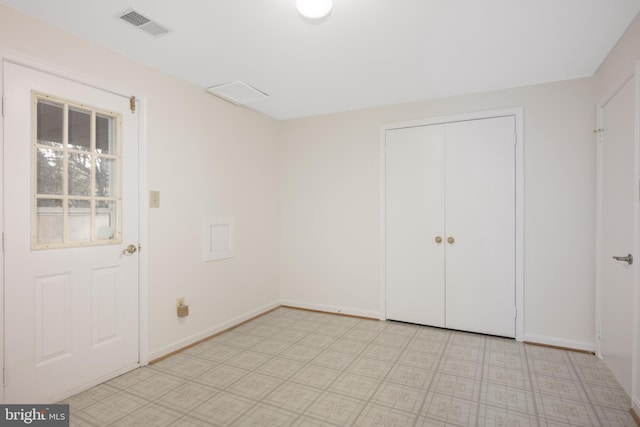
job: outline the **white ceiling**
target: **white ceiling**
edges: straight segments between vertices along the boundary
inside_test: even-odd
[[[333,13],[319,23],[313,23],[297,15],[293,0],[1,0],[4,4],[86,38],[204,88],[240,80],[270,95],[270,99],[248,106],[272,117],[285,119],[478,92],[592,75],[640,9],[640,0],[334,0]],[[171,30],[166,36],[154,38],[117,18],[130,7]]]

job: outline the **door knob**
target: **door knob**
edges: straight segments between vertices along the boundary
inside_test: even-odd
[[[443,240],[441,236],[436,236],[435,238],[435,242],[439,244],[442,243]]]
[[[613,256],[613,258],[614,260],[627,262],[629,265],[633,264],[633,256],[630,254],[626,255],[628,256]]]
[[[452,237],[448,237],[447,240],[447,241],[449,244],[453,244],[455,241],[456,240]]]
[[[133,244],[130,244],[127,248],[123,249],[122,254],[132,254],[136,252],[137,250],[137,246]]]

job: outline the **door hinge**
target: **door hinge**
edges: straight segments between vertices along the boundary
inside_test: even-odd
[[[514,318],[517,318],[517,313],[518,315],[517,311],[517,307],[514,307]]]
[[[135,113],[136,107],[136,98],[135,96],[131,96],[130,99],[130,107],[132,114]]]
[[[5,234],[6,233],[2,232],[2,251],[3,253],[6,252],[5,239]]]
[[[3,96],[1,100],[2,117],[5,117],[6,115],[6,100],[4,96]]]
[[[2,385],[5,386],[6,384],[6,367],[3,366],[2,371]]]

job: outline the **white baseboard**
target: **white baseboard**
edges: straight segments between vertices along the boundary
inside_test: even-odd
[[[178,341],[162,348],[151,350],[149,353],[149,360],[151,361],[171,353],[177,351],[206,338],[229,329],[240,324],[245,321],[260,315],[280,306],[281,305],[280,301],[276,301],[251,311],[235,317],[224,322]]]
[[[524,339],[525,342],[540,344],[584,351],[596,353],[596,346],[595,342],[585,342],[569,340],[564,339],[537,335],[525,334]]]
[[[200,332],[158,349],[151,350],[149,353],[149,360],[153,360],[184,348],[192,344],[238,325],[245,321],[269,311],[282,305],[291,307],[332,313],[349,315],[376,319],[380,319],[380,313],[376,311],[358,309],[354,308],[314,304],[290,300],[282,300],[273,302],[233,318]],[[566,348],[590,352],[595,352],[596,348],[596,343],[569,340],[558,338],[529,334],[525,334],[524,341],[532,343]],[[637,413],[640,413],[640,400],[634,396],[633,404]]]
[[[376,311],[363,310],[354,308],[332,306],[317,304],[304,303],[304,302],[288,300],[282,300],[280,305],[297,308],[320,311],[324,312],[342,314],[376,319],[380,319],[380,314]]]

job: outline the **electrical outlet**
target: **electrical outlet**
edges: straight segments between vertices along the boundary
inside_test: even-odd
[[[189,314],[189,309],[188,305],[186,305],[184,301],[184,297],[183,297],[176,299],[177,311],[177,315],[179,318],[183,318],[188,316]]]

